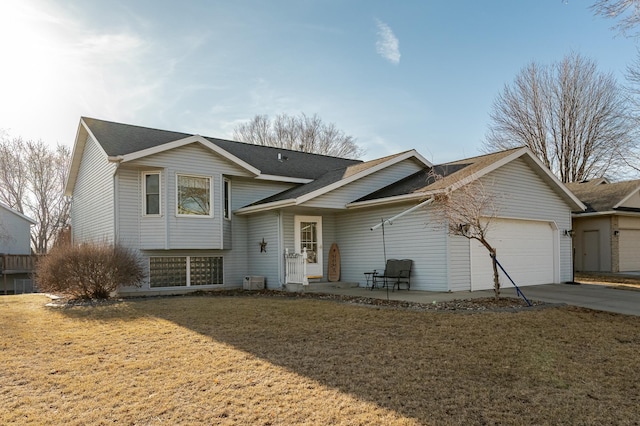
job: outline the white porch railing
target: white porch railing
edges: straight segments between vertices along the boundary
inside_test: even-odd
[[[290,253],[289,249],[285,249],[285,283],[296,283],[306,285],[308,285],[307,270],[307,263],[306,261],[307,257],[306,248],[303,248],[303,253]]]

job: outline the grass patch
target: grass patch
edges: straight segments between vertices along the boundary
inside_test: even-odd
[[[640,318],[568,307],[526,311],[467,314],[420,312],[355,306],[323,300],[296,300],[254,297],[184,297],[131,300],[110,305],[51,309],[43,307],[48,300],[38,295],[0,297],[0,321],[4,325],[0,345],[0,424],[105,424],[258,424],[269,425],[310,424],[633,424],[640,416],[640,372],[635,361],[640,350]]]

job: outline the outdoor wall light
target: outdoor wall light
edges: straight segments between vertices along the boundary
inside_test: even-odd
[[[568,229],[570,230],[565,229],[563,233],[566,236],[573,237],[573,236],[575,232],[573,229]]]
[[[618,236],[619,234],[619,230],[615,230],[613,233],[614,236]]]

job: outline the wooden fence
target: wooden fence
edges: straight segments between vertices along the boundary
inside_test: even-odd
[[[20,255],[2,254],[0,257],[0,273],[4,275],[9,274],[21,274],[34,272],[38,256],[32,255]]]

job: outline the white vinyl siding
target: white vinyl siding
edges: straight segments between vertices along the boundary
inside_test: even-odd
[[[120,166],[118,184],[118,200],[120,239],[138,240],[140,248],[149,250],[154,249],[223,249],[223,216],[220,203],[213,203],[211,212],[214,217],[196,218],[189,216],[177,216],[176,211],[177,187],[176,176],[180,174],[211,177],[211,196],[213,200],[221,200],[222,176],[248,176],[247,172],[224,158],[195,143],[139,159]],[[161,196],[162,204],[160,217],[143,217],[143,210],[142,196],[143,184],[139,171],[159,170],[161,174]],[[128,232],[134,232],[139,228],[139,238],[128,238]],[[139,200],[133,206],[129,201],[134,197]],[[220,214],[214,214],[216,208]],[[129,171],[138,170],[135,174]]]
[[[297,185],[291,183],[262,180],[250,179],[238,177],[233,177],[232,188],[232,211],[251,204],[289,189]]]
[[[75,242],[112,242],[115,236],[114,207],[114,173],[117,165],[108,162],[106,155],[92,138],[88,137],[85,146],[72,198],[71,217],[73,238]]]
[[[282,254],[280,253],[278,241],[279,237],[279,212],[266,212],[260,214],[252,215],[248,223],[247,242],[248,251],[247,255],[249,260],[248,269],[245,274],[250,275],[265,276],[266,284],[269,288],[276,288],[280,286],[279,267],[283,260]],[[265,251],[261,251],[260,243],[263,241],[267,243]]]
[[[31,254],[30,241],[30,222],[15,213],[0,206],[0,254]]]
[[[467,291],[470,289],[471,275],[470,252],[470,242],[467,238],[460,236],[449,235],[449,291]]]
[[[386,259],[411,259],[413,262],[411,274],[411,290],[447,291],[447,269],[446,230],[434,221],[431,207],[425,207],[408,214],[390,225],[385,225],[384,231],[386,251]],[[376,209],[358,209],[351,212],[335,215],[335,233],[341,254],[341,280],[357,282],[364,287],[365,279],[364,272],[376,270],[382,272],[385,266],[382,227],[371,232],[371,227],[380,223],[382,218],[390,218],[410,208],[415,204],[400,204],[395,206]]]

